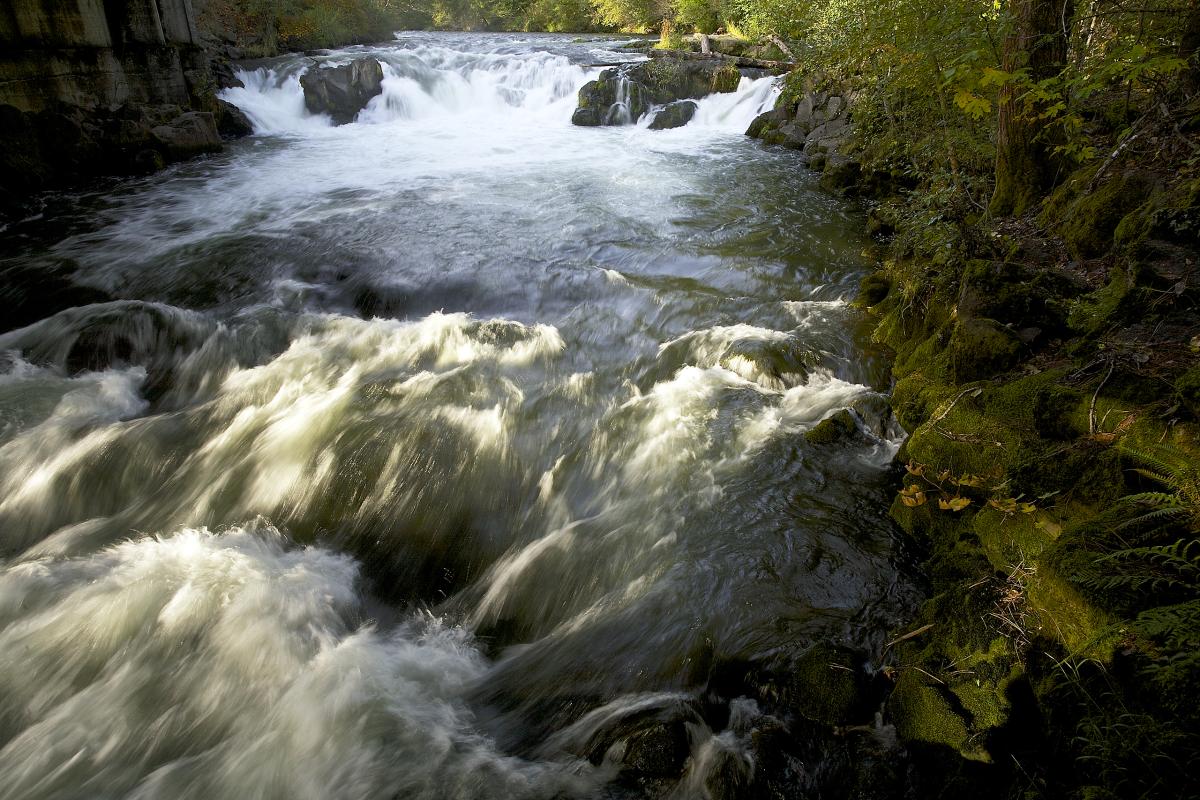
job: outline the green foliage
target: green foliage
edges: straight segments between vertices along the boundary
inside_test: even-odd
[[[1144,527],[1159,528],[1166,524],[1181,524],[1194,533],[1200,533],[1200,465],[1191,455],[1176,448],[1162,445],[1146,448],[1136,448],[1127,445],[1122,448],[1122,453],[1141,465],[1133,470],[1138,474],[1160,484],[1168,490],[1137,493],[1123,498],[1123,503],[1137,509],[1132,517],[1122,527]]]
[[[1166,599],[1200,596],[1200,466],[1187,454],[1175,448],[1161,445],[1148,448],[1135,448],[1125,445],[1122,452],[1139,465],[1132,472],[1161,485],[1162,489],[1137,492],[1123,497],[1114,510],[1121,518],[1113,530],[1135,537],[1135,543],[1114,550],[1096,559],[1099,571],[1083,580],[1088,587],[1105,592],[1144,593]]]
[[[202,28],[216,29],[232,35],[238,45],[249,54],[261,56],[273,55],[281,49],[304,49],[388,40],[396,30],[427,24],[429,9],[396,0],[257,0],[210,0],[200,11],[198,20]]]
[[[676,23],[684,26],[688,26],[701,33],[713,33],[722,27],[722,22],[732,10],[725,8],[725,4],[718,0],[674,0],[673,5]]]

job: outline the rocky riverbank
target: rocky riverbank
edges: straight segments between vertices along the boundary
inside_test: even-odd
[[[190,0],[145,1],[110,8],[89,3],[66,3],[51,10],[46,4],[26,2],[11,3],[0,15],[0,193],[6,204],[18,204],[31,193],[101,175],[145,174],[177,161],[222,149],[222,138],[250,133],[250,124],[236,108],[216,98],[216,92],[234,82],[230,68],[203,47]]]
[[[1189,763],[1200,751],[1200,719],[1190,701],[1200,684],[1200,547],[1195,534],[1200,514],[1200,191],[1170,165],[1189,151],[1181,146],[1147,169],[1147,154],[1120,150],[1075,170],[1038,210],[1016,219],[993,219],[973,208],[939,207],[933,215],[910,193],[905,171],[866,156],[851,85],[790,76],[777,106],[751,125],[750,136],[803,151],[828,189],[868,200],[871,230],[880,236],[879,270],[864,281],[859,301],[880,342],[895,351],[893,409],[910,435],[900,454],[893,517],[925,555],[930,597],[907,629],[899,630],[879,669],[895,685],[885,707],[924,796],[1009,797],[1024,791],[1076,797],[1166,796],[1189,782]],[[1195,109],[1173,128],[1184,143],[1198,138]]]

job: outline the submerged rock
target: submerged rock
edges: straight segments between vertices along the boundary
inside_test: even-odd
[[[699,106],[694,100],[681,100],[669,104],[659,111],[649,126],[650,130],[659,130],[677,128],[687,124],[694,116]]]
[[[656,57],[651,60],[605,70],[597,79],[586,84],[579,92],[578,108],[571,119],[574,124],[584,126],[632,124],[655,104],[672,104],[681,100],[696,100],[714,93],[736,92],[742,74],[735,65],[720,59],[685,59],[674,57]],[[660,127],[678,127],[678,125],[664,125]],[[681,109],[676,114],[686,113]]]
[[[305,104],[309,112],[315,114],[328,114],[337,125],[351,123],[372,98],[382,93],[383,72],[381,64],[376,59],[364,58],[342,66],[309,70],[301,77],[300,82],[304,92]]]

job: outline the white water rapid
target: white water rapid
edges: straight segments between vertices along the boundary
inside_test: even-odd
[[[578,90],[602,62],[633,57],[612,42],[548,35],[400,34],[395,42],[317,55],[332,65],[368,55],[384,64],[383,92],[347,126],[306,112],[298,77],[315,59],[295,55],[246,67],[225,97],[248,114],[257,132],[221,154],[144,179],[46,199],[45,213],[14,226],[0,243],[0,268],[36,321],[0,327],[0,798],[28,800],[89,798],[318,800],[750,797],[810,774],[776,734],[788,717],[763,675],[785,675],[818,644],[870,660],[915,598],[887,515],[886,465],[896,448],[896,429],[885,408],[886,367],[861,334],[850,299],[864,270],[856,213],[817,191],[794,153],[763,148],[742,132],[776,97],[774,79],[744,77],[737,92],[705,98],[688,126],[658,133],[641,124],[585,129],[569,124]],[[845,409],[842,437],[810,442],[804,433]]]

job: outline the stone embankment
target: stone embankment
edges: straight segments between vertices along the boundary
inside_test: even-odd
[[[131,0],[118,4],[81,0],[47,3],[34,0],[14,0],[0,9],[0,187],[9,203],[43,188],[68,184],[93,175],[145,173],[196,154],[221,150],[222,137],[249,133],[249,123],[241,113],[216,97],[217,90],[234,82],[227,65],[215,64],[201,45],[190,0]]]

